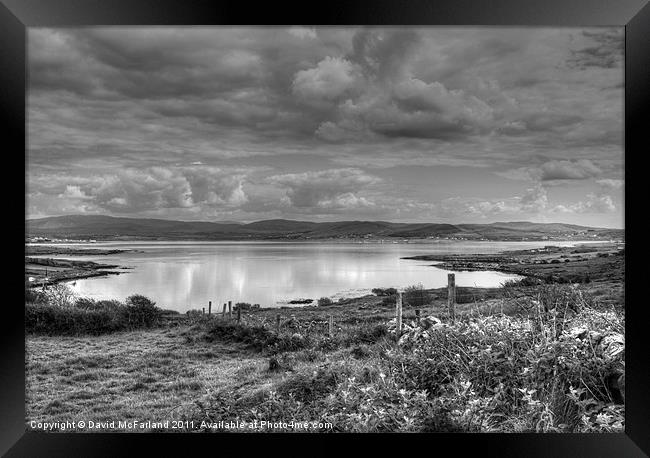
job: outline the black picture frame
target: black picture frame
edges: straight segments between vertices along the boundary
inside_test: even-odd
[[[411,449],[417,445],[432,453],[440,452],[441,446],[452,447],[454,456],[475,447],[482,455],[511,456],[647,456],[650,452],[650,361],[644,309],[642,290],[644,269],[632,267],[643,259],[644,251],[636,239],[633,220],[643,218],[646,205],[640,196],[647,195],[647,189],[633,189],[643,181],[633,176],[643,172],[640,162],[649,151],[644,116],[650,109],[650,6],[646,0],[356,0],[320,2],[272,2],[153,0],[0,0],[0,110],[5,143],[11,145],[4,153],[6,176],[19,179],[18,168],[28,166],[19,159],[26,151],[26,28],[43,26],[132,25],[267,25],[273,24],[356,25],[366,24],[379,25],[625,26],[625,238],[634,248],[626,250],[626,429],[625,434],[451,434],[388,436],[390,442]],[[0,362],[0,452],[10,456],[113,456],[130,451],[136,445],[163,447],[170,455],[172,442],[180,441],[209,446],[215,452],[237,441],[238,453],[243,453],[245,444],[260,441],[242,441],[240,435],[92,434],[51,434],[27,432],[25,426],[24,315],[20,304],[23,278],[21,272],[6,273],[5,281],[16,300],[6,299],[0,332],[2,355]],[[21,264],[20,224],[5,224],[10,228],[6,250],[9,268]],[[19,199],[6,180],[7,209],[16,212],[5,217],[21,219]],[[290,451],[299,452],[306,439],[314,440],[314,434],[290,438]],[[383,444],[387,438],[372,436],[372,442]],[[635,197],[640,199],[640,207],[634,204]],[[285,444],[276,448],[286,452]]]

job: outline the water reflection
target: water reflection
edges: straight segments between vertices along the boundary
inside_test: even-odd
[[[505,249],[518,249],[546,245],[542,243],[510,242],[466,242],[425,244],[285,243],[232,243],[172,243],[168,242],[124,243],[114,242],[93,245],[98,248],[113,247],[134,249],[143,251],[116,255],[85,258],[99,262],[110,262],[133,268],[124,274],[101,278],[78,280],[74,289],[81,295],[97,298],[123,298],[134,293],[143,294],[155,300],[161,307],[184,311],[190,308],[202,308],[211,299],[215,305],[228,301],[258,303],[264,307],[286,305],[287,301],[300,298],[318,299],[323,296],[336,298],[363,294],[376,287],[393,287],[400,288],[419,283],[428,288],[446,286],[448,271],[431,266],[431,262],[399,259],[404,256],[441,252],[494,252]],[[460,286],[493,287],[517,276],[488,271],[480,272],[456,272],[456,283]]]

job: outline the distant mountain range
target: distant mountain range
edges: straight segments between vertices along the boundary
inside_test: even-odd
[[[242,240],[295,239],[300,240],[337,238],[341,239],[374,238],[410,239],[421,238],[449,238],[479,240],[525,240],[568,239],[619,239],[623,237],[623,230],[588,227],[561,223],[501,222],[485,224],[398,223],[375,221],[309,222],[278,219],[261,221],[245,224],[234,222],[205,222],[115,217],[96,215],[70,215],[26,220],[26,236],[30,238],[41,237],[56,239],[132,240],[137,239],[162,240]]]

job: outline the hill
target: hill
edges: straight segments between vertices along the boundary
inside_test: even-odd
[[[252,240],[275,239],[382,238],[442,238],[484,240],[511,240],[592,239],[623,238],[623,230],[596,228],[559,223],[503,222],[483,224],[396,223],[381,221],[309,222],[279,219],[259,221],[246,224],[230,222],[178,221],[171,220],[116,217],[97,215],[69,215],[26,220],[26,234],[29,238],[118,240],[123,239],[182,240]]]

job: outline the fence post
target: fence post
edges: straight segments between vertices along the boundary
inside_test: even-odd
[[[277,314],[276,317],[276,332],[279,336],[280,330],[280,324],[281,318],[280,314]]]
[[[209,301],[208,308],[208,315],[211,315],[212,301]]]
[[[229,319],[232,319],[232,301],[228,301],[228,311]]]
[[[227,304],[225,302],[223,305],[222,316],[222,318],[225,318]]]
[[[450,318],[453,323],[455,320],[455,312],[456,294],[455,277],[455,273],[448,273],[448,309]]]
[[[401,336],[402,328],[402,292],[400,291],[397,298],[396,305],[396,337],[398,341]]]
[[[203,307],[202,310],[203,315],[205,315],[205,307]]]
[[[333,315],[330,315],[329,318],[329,328],[328,326],[329,332],[329,337],[332,338],[334,333]]]
[[[241,320],[241,306],[237,308],[237,323],[239,324]]]

